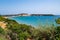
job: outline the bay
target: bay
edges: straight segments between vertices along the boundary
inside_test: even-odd
[[[60,18],[60,15],[57,15],[53,16],[22,16],[10,17],[9,18],[17,21],[18,23],[23,24],[30,25],[35,27],[40,26],[47,26],[45,25],[51,26],[53,24],[56,26],[57,25],[55,21],[57,18]]]

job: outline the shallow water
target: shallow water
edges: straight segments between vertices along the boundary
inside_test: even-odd
[[[58,15],[54,16],[19,16],[15,17],[11,17],[9,18],[17,21],[17,22],[21,24],[21,23],[24,24],[30,25],[35,27],[38,26],[42,26],[40,25],[45,26],[46,25],[51,26],[53,23],[56,27],[56,22],[54,21],[58,18],[60,18],[60,16]]]

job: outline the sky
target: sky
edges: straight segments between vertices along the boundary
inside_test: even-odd
[[[36,14],[51,14],[60,15],[60,0],[0,0],[0,13],[1,15],[12,14],[16,14],[23,13]]]

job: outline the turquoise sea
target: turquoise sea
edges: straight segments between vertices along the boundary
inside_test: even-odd
[[[10,17],[8,18],[15,20],[19,23],[21,24],[25,24],[30,25],[35,27],[38,26],[45,26],[46,25],[51,26],[53,24],[56,26],[57,25],[55,21],[58,17],[59,19],[60,17],[59,15],[54,15],[56,16],[22,16]]]

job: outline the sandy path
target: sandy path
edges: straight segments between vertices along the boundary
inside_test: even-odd
[[[0,22],[0,27],[2,27],[4,29],[6,27],[6,23],[2,22]]]

